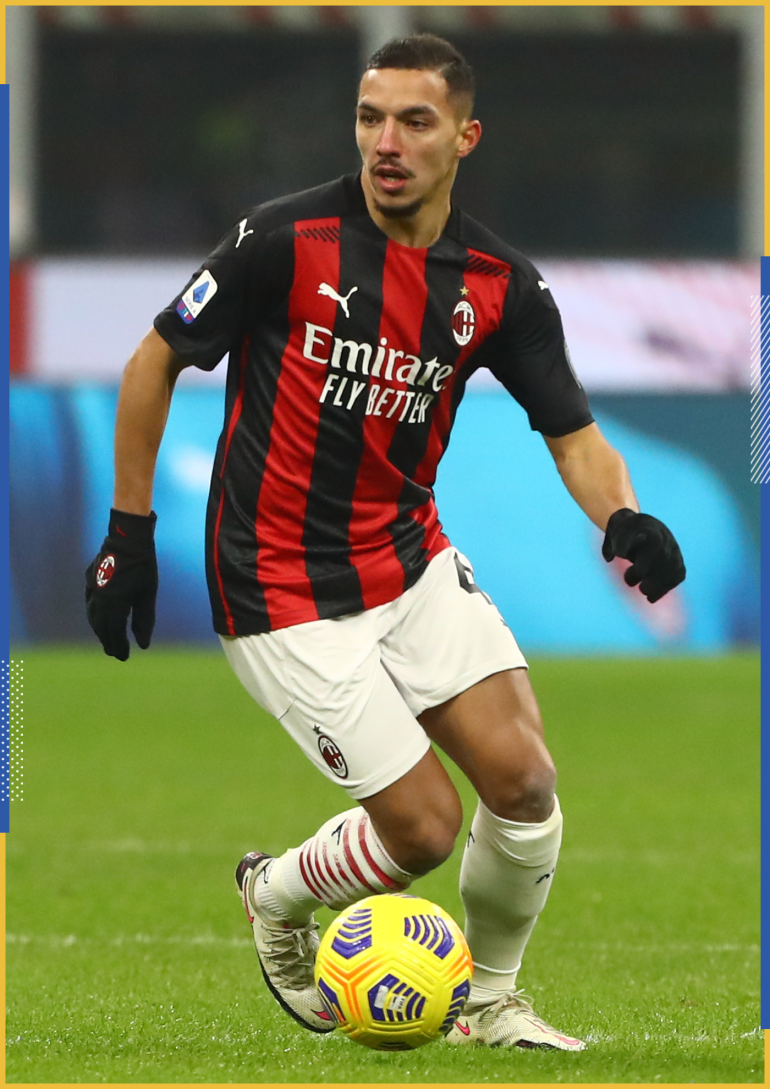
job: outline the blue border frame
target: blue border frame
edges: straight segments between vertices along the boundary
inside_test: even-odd
[[[7,577],[0,581],[2,596],[0,601],[0,659],[4,664],[6,680],[2,698],[2,725],[0,729],[0,750],[3,781],[0,791],[0,832],[9,832],[9,719],[10,697],[9,624],[9,432],[8,424],[9,408],[9,342],[7,334],[2,339],[6,380],[2,385],[2,417],[5,422],[5,433],[0,444],[0,476],[2,491],[1,507],[3,524],[1,533],[2,561]],[[0,87],[0,122],[3,128],[0,144],[3,159],[0,174],[2,181],[2,205],[7,208],[9,204],[9,86],[3,83]],[[9,268],[7,259],[0,266],[2,285],[0,289],[0,323],[4,329],[9,330]],[[3,251],[9,254],[9,223],[7,214],[0,218],[0,227]]]
[[[763,785],[767,782],[770,771],[770,760],[765,729],[765,724],[770,712],[770,703],[768,665],[763,655],[761,661],[762,776]],[[766,905],[770,902],[770,870],[768,866],[767,846],[770,841],[770,811],[765,803],[763,790],[761,829],[762,849],[762,873],[761,892],[764,918]],[[770,953],[764,940],[762,946],[762,1028],[770,1028]],[[770,484],[757,484],[761,489],[761,553],[763,562],[767,549],[766,541],[770,541]],[[763,647],[770,633],[770,579],[761,577],[761,643]],[[770,256],[761,258],[761,294],[763,298],[770,296]],[[763,387],[770,380],[770,350],[763,345],[761,359],[761,379]]]

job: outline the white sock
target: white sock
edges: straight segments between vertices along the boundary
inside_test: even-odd
[[[524,950],[537,918],[544,906],[550,889],[561,843],[562,817],[558,799],[554,798],[554,810],[545,822],[534,824],[511,822],[496,816],[479,801],[461,866],[460,888],[466,915],[465,931],[474,963],[474,978],[469,1003],[479,1002],[494,992],[498,993],[514,989]]]
[[[398,892],[408,887],[414,876],[400,869],[387,854],[364,809],[357,807],[336,816],[325,823],[318,832],[299,847],[290,849],[265,868],[265,880],[259,879],[253,886],[252,896],[261,913],[297,926],[305,926],[314,910],[322,904],[337,910],[375,893]]]

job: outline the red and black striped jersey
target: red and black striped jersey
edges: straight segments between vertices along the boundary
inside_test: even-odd
[[[229,352],[224,426],[217,448],[207,514],[206,567],[215,628],[220,634],[244,635],[356,612],[394,599],[418,580],[430,559],[448,545],[437,514],[432,487],[468,377],[479,367],[488,367],[527,411],[532,428],[557,438],[593,421],[584,392],[569,363],[559,314],[546,284],[528,260],[455,208],[440,238],[431,248],[411,248],[388,239],[368,215],[359,176],[349,176],[312,190],[272,201],[251,211],[228,233],[174,301],[154,321],[159,333],[181,358],[209,371]]]

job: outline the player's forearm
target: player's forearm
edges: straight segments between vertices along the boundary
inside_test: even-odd
[[[597,426],[593,424],[579,432],[560,440],[546,439],[563,482],[573,498],[595,525],[604,532],[611,514],[622,508],[639,509],[626,465],[621,455],[603,438]]]
[[[564,482],[571,495],[589,518],[603,532],[612,513],[624,507],[638,512],[639,506],[631,484],[627,468],[620,454],[609,446],[607,452],[598,456],[592,455],[585,459],[568,460],[560,470]]]
[[[165,427],[175,382],[183,365],[158,334],[152,331],[140,344],[125,369],[119,395],[115,433],[115,472],[114,507],[125,512],[146,515],[151,512],[154,474],[158,451]]]

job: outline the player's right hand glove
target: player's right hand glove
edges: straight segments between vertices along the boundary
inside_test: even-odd
[[[640,591],[653,604],[684,580],[686,571],[681,552],[673,535],[664,523],[649,515],[635,512],[628,508],[622,508],[614,513],[609,519],[602,548],[602,556],[608,563],[617,556],[633,561],[624,574],[625,582],[630,586],[639,585]]]
[[[86,570],[86,612],[89,623],[101,642],[106,654],[122,661],[128,660],[130,649],[127,634],[127,623],[130,614],[132,630],[140,649],[149,647],[155,620],[155,605],[158,583],[158,574],[154,543],[155,513],[145,516],[127,513],[111,509],[108,534],[99,552]]]

